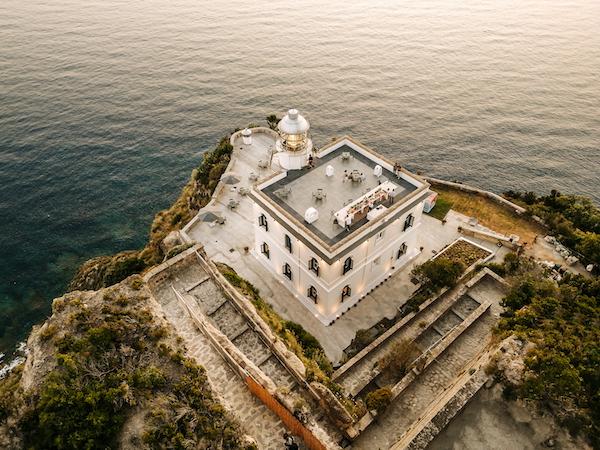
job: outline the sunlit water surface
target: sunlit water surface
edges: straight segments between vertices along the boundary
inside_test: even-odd
[[[32,325],[48,315],[52,298],[62,293],[78,265],[90,257],[143,247],[153,215],[171,204],[206,150],[212,150],[220,137],[236,127],[262,122],[268,114],[282,115],[293,106],[311,122],[312,137],[317,147],[346,134],[410,169],[445,179],[455,179],[499,193],[508,189],[547,192],[551,189],[590,196],[599,204],[600,82],[600,1],[483,0],[447,1],[317,1],[181,0],[75,1],[5,0],[0,3],[0,348],[6,349],[25,336]]]

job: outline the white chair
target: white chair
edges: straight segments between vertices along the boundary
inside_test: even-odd
[[[326,168],[326,174],[329,178],[330,177],[334,175],[334,170],[333,166],[329,165]]]

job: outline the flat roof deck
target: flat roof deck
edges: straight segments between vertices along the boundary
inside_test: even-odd
[[[313,168],[304,167],[300,170],[289,170],[286,177],[264,188],[262,192],[280,207],[301,223],[328,245],[332,246],[346,237],[349,233],[344,227],[335,223],[333,214],[387,180],[396,186],[394,204],[400,204],[406,196],[416,190],[416,186],[401,178],[397,178],[391,171],[383,169],[382,175],[377,178],[374,174],[374,169],[377,163],[346,145],[345,144],[322,158],[315,158]],[[343,181],[342,176],[345,169],[349,174],[355,169],[366,177],[364,182]],[[305,211],[312,207],[318,211],[318,219],[310,224],[304,223]],[[350,233],[368,223],[367,219],[363,218],[351,225]],[[321,200],[317,199],[314,195],[321,188],[326,196]],[[333,168],[333,176],[326,176],[326,169],[330,164]],[[351,155],[349,159],[342,159],[343,152],[347,152]],[[281,195],[282,190],[291,190],[287,196]],[[390,206],[387,200],[383,206]]]

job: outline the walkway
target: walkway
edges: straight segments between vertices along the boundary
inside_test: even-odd
[[[171,288],[170,283],[166,282],[155,287],[152,292],[157,301],[161,304],[169,321],[177,327],[184,340],[188,355],[196,359],[199,364],[205,367],[207,377],[213,389],[227,409],[235,415],[246,432],[256,440],[261,450],[281,450],[282,434],[286,431],[286,427],[273,412],[249,391],[245,383],[228,365],[197,328],[186,311],[181,308],[175,294]],[[177,284],[182,280],[175,280]]]

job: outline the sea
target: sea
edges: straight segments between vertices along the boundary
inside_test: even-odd
[[[295,108],[310,122],[313,141],[319,148],[335,137],[350,136],[412,171],[422,170],[424,175],[458,181],[499,193],[509,189],[546,194],[553,188],[567,194],[589,196],[600,206],[600,2],[596,0],[260,0],[26,0],[0,1],[0,352],[8,355],[51,310],[52,299],[63,294],[78,266],[91,257],[144,247],[154,213],[170,206],[203,158],[231,130],[251,124],[266,125],[265,117]]]

